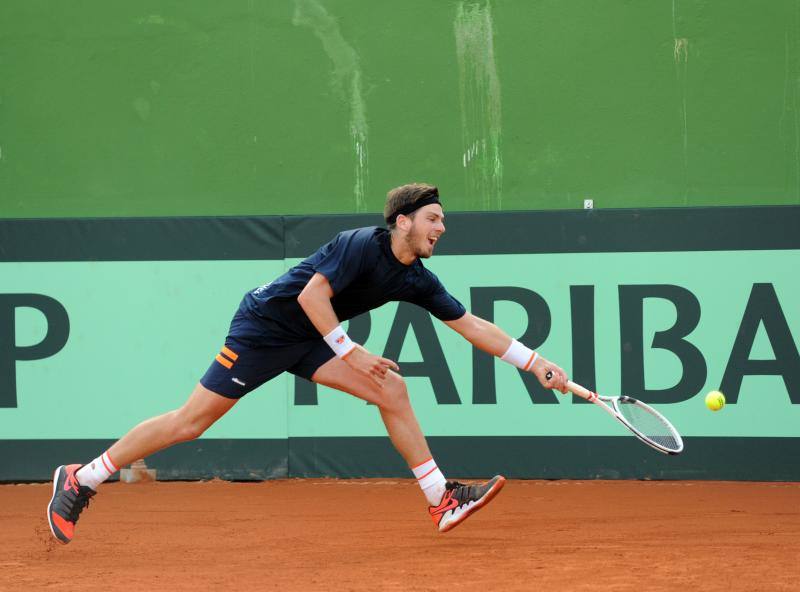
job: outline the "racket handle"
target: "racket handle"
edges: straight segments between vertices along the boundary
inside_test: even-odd
[[[590,401],[597,397],[596,395],[584,387],[578,384],[568,380],[566,384],[567,389],[575,395]],[[548,370],[545,377],[548,381],[552,379],[553,375],[552,371]]]

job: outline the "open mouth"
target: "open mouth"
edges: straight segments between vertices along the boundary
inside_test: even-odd
[[[438,241],[438,237],[428,237],[428,241],[430,246],[434,246],[437,241]]]

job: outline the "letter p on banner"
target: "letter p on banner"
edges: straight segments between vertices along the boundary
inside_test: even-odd
[[[16,379],[16,361],[40,360],[52,356],[59,352],[67,342],[70,329],[68,314],[63,305],[52,297],[40,294],[0,294],[0,408],[12,408],[17,406]],[[42,313],[47,321],[47,330],[41,342],[28,346],[17,346],[16,339],[15,313],[17,308],[33,308]]]

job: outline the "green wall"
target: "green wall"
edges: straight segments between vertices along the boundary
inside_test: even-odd
[[[630,2],[609,0],[459,2],[322,0],[153,2],[121,3],[5,0],[0,4],[0,217],[133,216],[378,212],[387,188],[415,179],[438,183],[450,210],[578,209],[587,197],[599,208],[800,203],[800,1],[719,0]]]

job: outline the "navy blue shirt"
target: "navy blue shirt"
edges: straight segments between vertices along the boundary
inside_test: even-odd
[[[268,321],[266,341],[279,346],[281,342],[317,339],[321,336],[298,303],[297,297],[314,274],[318,272],[327,278],[334,292],[331,302],[338,318],[343,321],[392,301],[406,301],[422,307],[441,320],[454,320],[463,316],[466,311],[463,305],[448,293],[438,278],[417,259],[411,265],[404,265],[391,252],[390,231],[379,227],[366,227],[341,232],[331,241],[274,281],[247,293],[242,305],[251,314]]]

